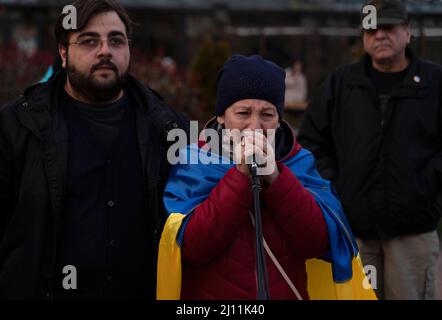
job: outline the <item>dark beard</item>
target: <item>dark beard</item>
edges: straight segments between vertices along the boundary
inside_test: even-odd
[[[106,59],[101,60],[98,64],[92,66],[89,74],[80,73],[75,67],[75,66],[69,63],[69,58],[66,62],[67,66],[67,74],[72,88],[80,95],[84,97],[92,103],[106,103],[115,99],[120,93],[127,83],[129,68],[121,75],[119,75],[118,69],[113,63]],[[106,66],[111,68],[115,75],[115,79],[109,83],[103,84],[98,83],[93,77],[94,70],[102,66]]]

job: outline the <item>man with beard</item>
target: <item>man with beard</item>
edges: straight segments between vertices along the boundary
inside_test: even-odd
[[[166,157],[167,149],[167,131],[180,127],[187,130],[188,123],[185,119],[163,103],[158,95],[129,75],[131,22],[124,8],[114,0],[80,1],[73,3],[77,11],[77,30],[67,30],[63,28],[64,13],[57,21],[55,31],[63,68],[44,83],[28,88],[21,97],[5,106],[0,113],[0,298],[84,299],[95,298],[154,298],[157,248],[164,218],[161,198],[169,167]]]
[[[376,267],[376,292],[381,299],[435,299],[439,242],[436,230],[442,211],[442,70],[440,65],[416,57],[408,47],[411,37],[411,30],[404,3],[398,0],[371,0],[366,5],[374,5],[377,10],[377,29],[363,29],[363,43],[367,54],[358,62],[340,67],[326,81],[308,109],[299,136],[299,142],[316,156],[318,169],[323,177],[332,181],[339,194],[353,232],[357,236],[363,264]]]

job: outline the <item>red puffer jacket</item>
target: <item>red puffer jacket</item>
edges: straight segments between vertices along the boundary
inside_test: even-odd
[[[183,264],[182,299],[222,299],[229,300],[256,299],[257,285],[255,262],[255,233],[249,213],[253,206],[249,178],[233,167],[225,175],[211,192],[207,200],[196,208],[186,227],[182,246]],[[280,174],[277,180],[266,189],[261,190],[262,206],[262,217],[264,237],[268,245],[289,277],[296,287],[303,299],[308,299],[305,259],[323,255],[328,247],[328,234],[322,212],[311,195],[285,165],[278,163]],[[271,299],[296,299],[296,297],[270,258],[266,255],[270,294]],[[292,154],[301,148],[295,143]]]

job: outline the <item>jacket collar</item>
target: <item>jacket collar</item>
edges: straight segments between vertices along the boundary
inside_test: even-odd
[[[36,136],[40,139],[42,149],[47,180],[49,186],[51,202],[53,207],[54,223],[54,234],[57,234],[59,219],[64,201],[67,166],[68,134],[65,121],[58,102],[66,80],[66,75],[65,71],[60,71],[45,83],[34,85],[27,89],[17,105],[16,114],[19,121]],[[146,152],[149,141],[149,119],[148,115],[152,115],[153,110],[161,110],[163,104],[159,96],[129,75],[127,88],[125,88],[135,101],[137,113],[137,133],[142,163],[146,164]],[[146,177],[146,169],[143,164],[143,176]]]
[[[396,90],[395,88],[393,95],[402,97],[416,94],[419,95],[418,91],[420,91],[429,85],[421,74],[419,59],[414,54],[411,49],[407,48],[405,53],[410,61],[410,65],[402,83]],[[352,65],[352,69],[348,78],[347,85],[351,87],[363,87],[373,89],[375,89],[368,75],[368,65],[372,63],[371,57],[367,54],[365,54],[360,61]]]
[[[54,116],[60,113],[59,98],[66,81],[66,72],[62,70],[53,76],[46,82],[33,85],[26,89],[18,105],[17,111],[18,117],[22,124],[41,140],[43,138],[42,133],[58,118]],[[130,75],[128,77],[128,83],[125,89],[135,101],[138,111],[145,113],[158,111],[164,109],[164,103],[160,95],[147,87]]]
[[[32,103],[32,109],[45,109],[53,113],[58,106],[58,98],[63,89],[66,82],[66,74],[65,70],[60,70],[46,82],[33,85],[29,87],[24,91],[23,100]],[[131,75],[129,73],[127,85],[124,89],[129,91],[139,98],[141,98],[142,106],[148,106],[150,101],[151,102],[163,101],[162,97],[158,94],[145,86]]]

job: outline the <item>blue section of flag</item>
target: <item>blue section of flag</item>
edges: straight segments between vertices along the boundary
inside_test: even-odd
[[[352,279],[352,259],[358,255],[357,246],[340,203],[329,181],[323,179],[316,170],[313,154],[302,148],[296,155],[283,162],[295,175],[307,190],[311,193],[322,210],[327,226],[329,237],[329,250],[323,259],[332,263],[333,278],[335,282],[342,283]],[[212,190],[234,164],[228,160],[198,147],[193,144],[180,151],[180,163],[172,168],[165,191],[164,198],[165,207],[168,213],[181,213],[187,216],[184,220],[176,241],[181,245],[185,226],[193,210],[207,198]]]

